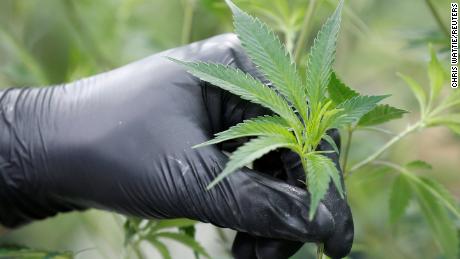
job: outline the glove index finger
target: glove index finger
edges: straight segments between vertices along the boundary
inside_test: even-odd
[[[332,215],[326,207],[321,203],[313,220],[308,220],[309,204],[309,193],[304,189],[298,188],[278,179],[244,167],[228,176],[211,189],[203,194],[209,197],[212,204],[209,209],[211,216],[207,221],[217,225],[230,228],[253,235],[271,238],[279,238],[289,240],[305,242],[316,242],[326,240],[334,230],[334,223]],[[222,154],[221,168],[228,159]],[[210,172],[213,176],[221,172],[218,167],[215,172]]]

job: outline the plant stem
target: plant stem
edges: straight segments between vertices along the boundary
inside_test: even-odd
[[[418,122],[410,126],[405,130],[397,135],[389,141],[383,146],[365,159],[353,166],[350,171],[349,174],[368,164],[376,159],[389,148],[392,146],[404,137],[409,134],[423,126],[423,121],[418,121]]]
[[[301,54],[304,47],[305,42],[309,33],[309,31],[313,14],[317,6],[318,1],[316,0],[310,0],[309,2],[308,9],[302,24],[302,29],[296,42],[293,55],[296,63],[299,63],[302,56]]]
[[[195,8],[195,0],[185,0],[183,1],[184,9],[184,17],[182,29],[181,42],[182,44],[186,44],[190,42],[191,36],[192,27],[194,10]]]
[[[142,240],[137,241],[135,244],[134,243],[132,247],[135,254],[138,259],[144,259],[144,255],[143,257],[140,246],[140,241]]]
[[[317,257],[315,258],[320,259],[324,258],[323,257],[324,249],[324,244],[318,243],[317,244]]]
[[[284,33],[285,42],[284,40],[286,48],[291,55],[293,54],[294,42],[295,33],[289,30],[284,30],[283,35]]]
[[[347,140],[344,151],[344,154],[342,168],[343,176],[346,177],[347,173],[347,166],[349,155],[349,154],[351,147],[351,142],[353,133],[353,129],[350,127],[348,127],[347,132]]]
[[[448,29],[442,21],[442,20],[439,14],[436,10],[431,0],[425,0],[425,2],[429,8],[438,25],[445,35],[448,37],[450,36],[450,33]]]

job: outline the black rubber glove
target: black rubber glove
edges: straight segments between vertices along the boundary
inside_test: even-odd
[[[192,149],[191,146],[208,140],[212,135],[246,119],[266,113],[264,109],[201,81],[185,72],[183,68],[165,58],[167,56],[188,60],[211,61],[235,66],[261,78],[240,48],[237,38],[231,33],[163,52],[115,70],[68,84],[44,88],[10,89],[0,93],[0,223],[11,228],[35,219],[48,217],[60,212],[91,207],[110,210],[125,214],[149,218],[170,218],[185,217],[237,230],[255,236],[305,242],[326,242],[327,253],[338,259],[350,251],[353,235],[351,214],[346,202],[339,197],[332,187],[328,199],[319,207],[313,222],[307,221],[309,194],[302,188],[298,188],[274,177],[245,168],[231,175],[210,191],[206,191],[206,187],[214,177],[220,173],[228,159],[221,151],[233,149],[236,143]],[[297,165],[295,159],[288,164],[282,161],[273,171],[286,173]],[[274,252],[276,258],[285,258],[282,252]],[[275,241],[284,244],[290,241]],[[273,248],[259,248],[268,251]]]

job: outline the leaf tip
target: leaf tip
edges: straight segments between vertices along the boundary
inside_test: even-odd
[[[193,146],[192,145],[192,149],[200,148],[206,146],[213,144],[208,141],[205,142],[198,144],[197,144]]]
[[[232,2],[234,1],[229,0],[225,0],[225,2],[229,7],[231,10],[233,14],[240,12],[241,12],[241,11],[238,6],[234,5],[236,4]]]
[[[180,65],[187,65],[187,62],[185,61],[180,60],[169,56],[165,56],[166,60],[167,58],[168,60]]]
[[[308,219],[309,221],[313,221],[314,217],[316,213],[315,214],[315,210],[310,209]]]

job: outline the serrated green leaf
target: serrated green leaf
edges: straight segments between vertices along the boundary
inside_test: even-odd
[[[290,138],[283,137],[279,136],[261,136],[246,143],[242,146],[232,153],[223,171],[209,184],[207,188],[208,190],[212,188],[219,182],[227,176],[242,167],[250,163],[266,154],[275,149],[283,147],[288,148],[296,148],[297,144]]]
[[[390,216],[389,217],[392,224],[396,223],[404,214],[411,198],[412,194],[411,188],[408,178],[403,174],[399,174],[396,178],[393,183],[389,201],[389,212]]]
[[[156,233],[150,237],[155,239],[158,238],[165,238],[173,240],[179,242],[188,247],[199,254],[209,258],[209,256],[205,249],[194,239],[185,234],[181,233],[161,232],[163,233]]]
[[[424,161],[420,160],[415,160],[410,162],[405,165],[405,168],[410,169],[426,169],[430,170],[432,169],[432,165]]]
[[[329,186],[330,177],[327,173],[323,168],[322,165],[317,164],[317,160],[313,159],[308,159],[307,166],[307,178],[308,190],[310,194],[310,203],[309,220],[313,220],[314,216],[319,205],[320,200],[323,199],[326,193]]]
[[[458,245],[459,241],[456,229],[455,224],[448,214],[446,210],[439,202],[433,194],[417,181],[412,181],[414,193],[416,194],[418,203],[420,206],[422,213],[427,221],[436,242],[448,259],[454,259],[458,258],[459,250]]]
[[[378,105],[373,109],[369,112],[364,115],[359,121],[357,125],[360,126],[372,126],[380,124],[396,119],[401,118],[407,111],[393,107],[387,104],[383,105]]]
[[[339,4],[334,13],[321,28],[316,37],[313,45],[308,56],[307,67],[307,78],[306,82],[307,94],[310,101],[310,105],[316,106],[325,96],[326,89],[329,83],[332,71],[332,67],[335,57],[336,45],[341,19],[341,13],[343,5],[343,1],[340,1]]]
[[[429,63],[428,70],[428,74],[430,81],[431,96],[431,100],[432,100],[436,99],[439,95],[439,94],[442,89],[442,87],[446,80],[445,72],[442,66],[437,58],[436,53],[432,46],[430,44],[430,49],[431,59]]]
[[[343,199],[344,193],[342,186],[340,175],[333,161],[327,157],[316,153],[310,153],[306,155],[307,161],[307,181],[308,189],[310,193],[310,204],[309,219],[312,220],[314,216],[319,205],[320,200],[323,199],[329,187],[329,183],[331,178],[338,191]]]
[[[398,76],[403,79],[408,86],[409,86],[416,98],[419,104],[419,105],[422,115],[425,111],[427,103],[427,99],[425,91],[421,85],[419,84],[413,79],[398,72]]]
[[[200,62],[186,62],[171,58],[169,59],[186,67],[189,72],[195,76],[214,85],[239,96],[244,99],[263,106],[278,114],[289,123],[292,127],[300,127],[301,123],[286,101],[272,89],[262,83],[256,79],[240,70],[225,65]]]
[[[193,147],[194,148],[215,144],[229,140],[243,137],[256,136],[283,136],[289,138],[291,137],[294,138],[293,134],[289,131],[289,127],[286,123],[281,117],[277,116],[261,116],[253,119],[247,120],[232,127],[225,131],[215,134],[215,138],[213,139]]]
[[[198,222],[193,220],[184,218],[180,218],[178,219],[167,219],[159,220],[157,224],[154,225],[151,229],[151,231],[155,231],[167,228],[178,228],[192,226],[196,224]]]
[[[340,128],[341,127],[353,123],[357,121],[365,114],[372,110],[377,104],[379,102],[389,96],[355,96],[338,105],[336,109],[343,109],[343,111],[339,113],[332,127]]]
[[[148,238],[149,243],[155,247],[158,252],[159,252],[163,259],[172,259],[172,258],[169,251],[167,247],[164,243],[160,241],[155,238],[150,238],[152,237]]]
[[[351,98],[359,95],[359,93],[358,93],[343,83],[336,75],[336,73],[332,72],[330,80],[328,86],[328,91],[330,99],[337,105]]]
[[[307,104],[305,87],[290,56],[275,34],[266,24],[244,12],[231,2],[227,0],[227,3],[230,7],[233,13],[235,30],[240,40],[243,47],[250,58],[274,85],[294,106],[304,118],[306,118]]]
[[[326,134],[321,138],[323,139],[329,144],[330,144],[334,151],[335,152],[338,154],[340,153],[336,143],[332,138],[332,137],[327,134]]]

